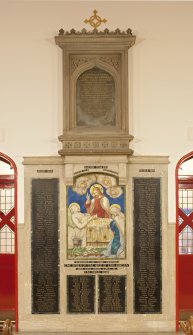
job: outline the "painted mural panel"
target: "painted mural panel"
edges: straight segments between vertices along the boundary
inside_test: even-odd
[[[117,178],[106,174],[85,174],[76,179],[73,186],[67,187],[67,240],[67,255],[68,259],[83,259],[92,258],[96,259],[107,258],[114,258],[116,259],[125,258],[125,211],[124,202],[125,194],[123,186],[118,185]]]

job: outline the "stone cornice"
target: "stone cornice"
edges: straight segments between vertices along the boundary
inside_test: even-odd
[[[79,44],[77,45],[83,44],[92,43],[93,41],[93,44],[105,43],[106,45],[107,39],[110,44],[110,48],[113,45],[119,44],[128,48],[132,47],[135,44],[136,36],[132,35],[132,33],[131,29],[127,29],[126,31],[122,31],[119,29],[117,29],[113,31],[106,29],[104,31],[100,31],[96,29],[91,30],[93,31],[88,31],[85,29],[80,30],[82,31],[77,31],[74,29],[69,30],[71,31],[65,31],[61,29],[60,28],[58,36],[55,36],[55,43],[61,47],[62,48],[67,47],[68,44],[73,45],[73,47],[76,47],[77,42]],[[108,44],[106,46],[108,49]]]
[[[99,31],[98,29],[94,29],[91,31],[86,30],[85,28],[80,31],[76,31],[75,29],[71,29],[70,31],[65,31],[61,28],[58,35],[60,36],[67,35],[65,36],[74,35],[79,35],[77,36],[84,35],[98,35],[107,36],[111,35],[118,36],[134,36],[132,35],[132,31],[129,27],[126,31],[121,31],[118,27],[116,30],[112,31],[111,31],[107,28],[103,30],[105,31]]]

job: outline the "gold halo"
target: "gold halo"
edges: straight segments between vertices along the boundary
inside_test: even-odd
[[[121,210],[121,206],[117,204],[114,204],[110,206],[109,210],[113,209],[111,208],[116,208],[120,210]]]
[[[71,207],[75,205],[75,206],[79,208],[80,211],[80,205],[78,203],[74,202],[69,205],[69,209],[71,209]]]
[[[93,195],[93,192],[94,188],[98,188],[101,192],[102,193],[103,193],[103,189],[102,185],[98,184],[95,184],[91,186],[90,191],[91,195]]]

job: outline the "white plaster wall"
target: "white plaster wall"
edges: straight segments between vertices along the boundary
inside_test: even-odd
[[[180,157],[193,150],[193,33],[193,2],[173,1],[76,1],[14,1],[0,0],[0,152],[5,153],[14,159],[18,167],[19,179],[19,222],[23,222],[23,175],[22,156],[56,155],[60,145],[57,138],[62,132],[62,59],[61,50],[55,45],[54,36],[58,34],[58,30],[62,27],[66,30],[73,28],[80,29],[87,27],[83,21],[91,15],[95,7],[101,16],[106,18],[108,22],[104,27],[111,29],[119,28],[125,31],[129,26],[137,37],[136,43],[130,51],[129,93],[130,117],[130,131],[135,137],[132,146],[136,155],[170,155],[169,178],[169,221],[173,222],[175,218],[175,199],[174,178],[175,166]]]

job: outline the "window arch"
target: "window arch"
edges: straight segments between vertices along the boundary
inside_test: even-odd
[[[0,314],[1,320],[6,317],[16,322],[16,332],[18,329],[18,290],[17,267],[17,169],[13,160],[9,157],[2,153],[0,153],[0,276],[1,280],[0,291],[0,295],[3,299],[0,299]]]
[[[193,311],[193,289],[192,285],[193,279],[193,270],[192,266],[193,262],[193,152],[190,152],[179,160],[176,167],[176,328],[178,331],[178,322],[189,318]]]

